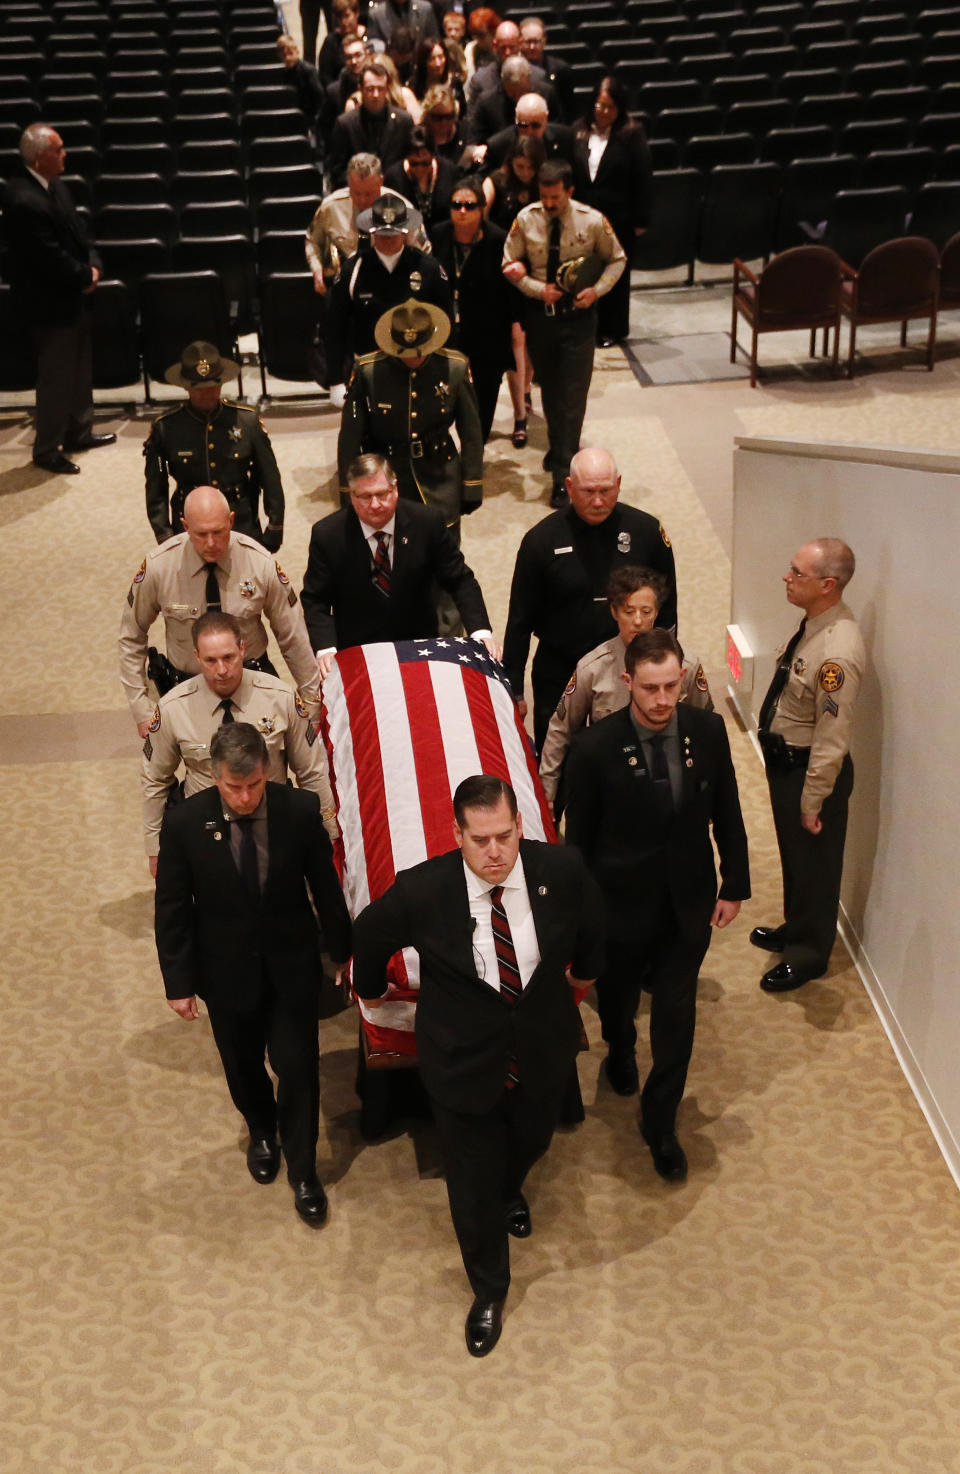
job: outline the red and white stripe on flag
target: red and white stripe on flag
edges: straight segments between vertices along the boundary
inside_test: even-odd
[[[340,652],[323,686],[322,731],[327,748],[342,837],[338,860],[348,909],[353,917],[391,885],[397,873],[454,847],[452,795],[462,779],[481,772],[506,778],[516,791],[525,837],[555,842],[557,836],[538,775],[536,759],[501,668],[476,641],[460,638],[358,646]],[[360,1009],[371,1054],[415,1055],[414,1014],[419,978],[417,953],[409,947],[392,958],[388,967],[390,998],[376,1010]]]

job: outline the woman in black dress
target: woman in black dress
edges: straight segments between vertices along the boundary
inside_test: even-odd
[[[487,219],[507,233],[521,209],[540,198],[535,176],[546,157],[545,146],[540,139],[527,135],[520,135],[512,146],[502,166],[484,179]],[[519,311],[514,326],[514,348],[516,367],[507,373],[515,419],[512,440],[517,449],[524,447],[528,441],[527,417],[531,407],[531,391],[533,379],[533,366],[526,348],[526,341],[522,323],[522,315]]]
[[[606,75],[598,82],[586,112],[575,126],[574,172],[577,198],[601,211],[608,219],[627,256],[627,267],[611,291],[600,298],[598,306],[598,340],[604,347],[629,336],[630,262],[634,239],[646,229],[649,216],[652,169],[644,129],[629,117],[626,90],[616,75]]]

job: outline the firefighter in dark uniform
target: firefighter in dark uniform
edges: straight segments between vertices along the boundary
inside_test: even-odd
[[[346,485],[346,468],[362,453],[377,452],[387,457],[396,472],[402,498],[440,506],[448,525],[457,537],[460,516],[476,510],[482,499],[483,440],[478,408],[467,359],[461,353],[445,347],[450,331],[450,319],[438,308],[412,299],[383,314],[375,329],[379,351],[358,358],[341,421],[338,450],[341,482]],[[449,431],[455,426],[460,442],[459,453]]]
[[[267,432],[254,409],[221,397],[222,383],[239,375],[237,364],[222,357],[213,344],[197,341],[185,348],[180,361],[165,372],[166,381],[188,390],[188,402],[158,416],[144,445],[147,515],[159,543],[182,531],[181,515],[186,495],[196,486],[212,485],[223,493],[234,515],[234,530],[257,538],[269,551],[276,552],[282,544],[285,500],[279,471]],[[259,516],[259,500],[261,492],[268,526],[262,531]]]
[[[585,448],[573,457],[566,485],[571,505],[547,516],[526,533],[518,550],[512,584],[502,663],[523,716],[526,712],[524,676],[532,634],[540,640],[532,665],[534,736],[539,753],[550,721],[569,678],[581,657],[617,631],[606,595],[607,582],[615,568],[640,563],[663,575],[670,589],[657,614],[657,625],[675,629],[677,617],[674,558],[670,539],[655,516],[619,501],[621,478],[612,454],[601,448]]]
[[[416,231],[423,222],[418,212],[409,207],[399,195],[387,192],[355,220],[358,233],[370,237],[344,265],[330,295],[326,342],[326,359],[330,380],[331,403],[341,408],[345,397],[344,385],[354,357],[374,352],[376,348],[375,327],[384,313],[411,298],[438,306],[449,318],[453,318],[453,298],[447,274],[434,258],[408,244],[408,234]]]

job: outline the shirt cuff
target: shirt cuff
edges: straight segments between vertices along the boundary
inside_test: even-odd
[[[485,639],[493,639],[492,631],[484,628],[475,630],[470,633],[470,639],[478,641]]]

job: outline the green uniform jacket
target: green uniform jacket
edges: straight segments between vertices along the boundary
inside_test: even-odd
[[[398,359],[381,351],[357,357],[341,421],[338,449],[340,481],[346,486],[347,467],[361,453],[378,452],[388,457],[397,476],[401,497],[441,507],[448,526],[480,505],[482,498],[483,443],[479,414],[467,359],[459,351],[443,348],[432,353],[418,369],[410,370]],[[455,425],[461,445],[459,452],[448,430]]]
[[[210,416],[201,415],[188,402],[157,417],[144,445],[147,514],[159,543],[183,530],[180,521],[185,496],[196,486],[211,485],[222,491],[235,515],[234,530],[261,539],[258,505],[261,490],[270,533],[263,539],[272,552],[280,547],[284,516],[284,496],[279,472],[270,440],[255,410],[223,398]],[[170,497],[170,479],[176,486]]]

